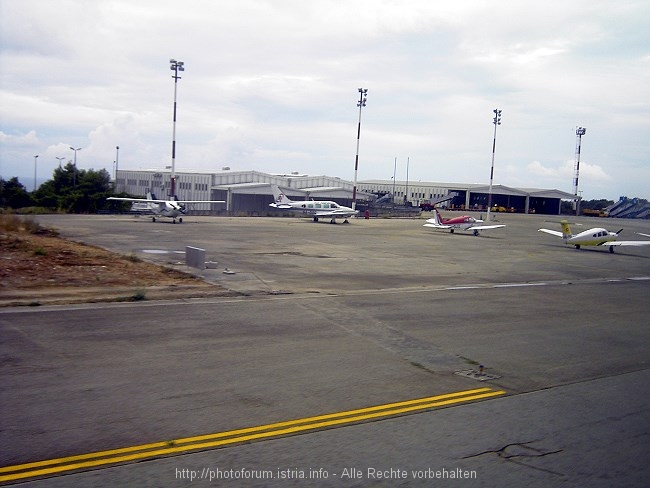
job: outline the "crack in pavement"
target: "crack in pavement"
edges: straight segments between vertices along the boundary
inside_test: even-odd
[[[563,449],[551,450],[530,445],[542,441],[540,440],[532,440],[534,441],[520,442],[507,444],[499,449],[493,449],[462,457],[462,459],[468,459],[488,454],[496,454],[498,458],[529,468],[559,476],[566,476],[566,474],[524,463],[520,459],[533,458],[539,458],[558,453],[563,452]]]

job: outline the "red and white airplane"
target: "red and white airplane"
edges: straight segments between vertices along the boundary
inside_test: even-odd
[[[435,217],[427,220],[424,226],[433,228],[435,229],[448,230],[452,233],[456,230],[472,231],[475,236],[479,236],[479,231],[505,227],[505,224],[483,225],[483,220],[477,219],[471,216],[461,216],[445,219],[441,216],[438,210],[434,206]]]

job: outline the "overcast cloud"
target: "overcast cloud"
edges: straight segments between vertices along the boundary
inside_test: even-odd
[[[178,83],[176,170],[256,170],[275,173],[297,172],[353,179],[358,117],[358,87],[368,88],[367,106],[362,110],[358,179],[391,179],[397,157],[397,180],[404,180],[409,157],[409,180],[488,184],[493,138],[492,109],[502,109],[502,123],[497,130],[494,183],[523,187],[555,188],[572,193],[577,125],[584,127],[579,186],[584,198],[650,197],[650,1],[561,0],[505,2],[498,1],[364,0],[348,1],[302,0],[0,0],[0,105],[0,176],[18,176],[31,191],[36,153],[39,179],[49,179],[61,156],[72,160],[70,146],[79,147],[78,167],[112,170],[118,145],[120,169],[162,169],[171,164],[172,117],[174,85],[168,59],[184,60],[186,69]]]

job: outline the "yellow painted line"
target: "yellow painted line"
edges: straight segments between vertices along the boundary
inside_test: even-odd
[[[0,476],[0,482],[22,479],[105,465],[138,460],[166,455],[216,447],[296,433],[385,417],[389,417],[411,412],[503,395],[506,391],[480,388],[418,399],[293,420],[217,433],[133,446],[17,465],[0,468],[0,473],[9,473]]]

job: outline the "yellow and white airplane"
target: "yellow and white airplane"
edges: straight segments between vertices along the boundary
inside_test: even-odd
[[[343,206],[333,201],[316,201],[312,200],[298,201],[291,201],[276,185],[272,185],[272,189],[275,201],[268,206],[281,210],[286,210],[300,213],[304,216],[313,218],[314,222],[318,222],[319,218],[324,217],[329,217],[332,224],[336,224],[336,218],[344,218],[344,223],[349,223],[348,217],[354,216],[359,212],[349,207]]]
[[[567,245],[573,245],[577,250],[582,246],[604,246],[609,247],[609,253],[614,253],[614,246],[643,246],[650,245],[650,240],[640,241],[619,241],[618,238],[623,229],[621,229],[617,232],[611,232],[603,228],[592,228],[576,234],[572,234],[568,221],[560,221],[562,232],[543,228],[537,230],[543,232],[562,238]]]
[[[187,210],[187,204],[202,203],[225,203],[225,201],[201,200],[158,200],[149,192],[146,198],[135,198],[113,197],[108,197],[107,200],[127,201],[134,203],[144,203],[147,211],[153,212],[152,221],[156,223],[156,217],[162,217],[171,218],[175,225],[177,217],[180,224],[184,221],[181,216],[185,214]]]

